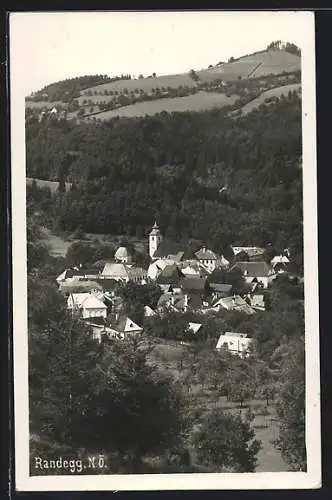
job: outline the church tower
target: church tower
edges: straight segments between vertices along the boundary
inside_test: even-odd
[[[151,258],[152,258],[162,240],[162,236],[158,226],[156,222],[155,222],[153,227],[149,235],[149,254]]]

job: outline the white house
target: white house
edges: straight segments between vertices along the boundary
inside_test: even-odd
[[[217,266],[218,258],[216,254],[212,251],[206,248],[207,247],[202,247],[199,251],[195,253],[195,256],[201,265],[210,272],[212,272]]]
[[[252,339],[248,338],[247,334],[243,333],[233,332],[226,332],[220,335],[216,347],[218,349],[226,348],[232,353],[243,357],[248,356],[249,352],[248,352],[251,342],[252,344]]]
[[[101,299],[97,297],[92,293],[73,293],[68,296],[67,302],[67,308],[73,312],[79,312],[84,319],[89,318],[100,317],[107,318],[107,307]]]
[[[110,325],[110,336],[112,336],[120,339],[124,339],[134,335],[142,334],[143,328],[138,325],[128,317],[121,317],[115,322]]]
[[[289,257],[285,254],[281,255],[278,255],[273,258],[270,263],[273,269],[277,274],[281,274],[287,271],[287,267],[290,262]]]
[[[267,288],[274,279],[275,279],[276,275],[275,271],[269,265],[264,262],[237,262],[231,269],[237,268],[241,270],[244,276],[246,283],[251,283],[256,282],[262,284],[264,288]]]

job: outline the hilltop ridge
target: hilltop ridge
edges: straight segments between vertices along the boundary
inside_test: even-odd
[[[186,73],[158,76],[154,73],[145,77],[141,75],[137,78],[132,78],[130,74],[113,77],[106,75],[94,75],[78,77],[50,84],[26,99],[27,118],[36,117],[40,118],[51,110],[60,118],[84,121],[107,120],[117,116],[135,117],[155,114],[164,111],[169,112],[200,111],[228,106],[239,109],[251,101],[258,98],[262,93],[273,88],[301,82],[301,58],[296,54],[280,49],[265,50],[213,65],[203,70],[192,70]]]

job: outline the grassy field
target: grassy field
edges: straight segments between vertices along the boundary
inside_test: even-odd
[[[227,397],[218,395],[218,390],[193,382],[189,386],[184,383],[181,384],[188,401],[194,411],[198,409],[201,414],[198,419],[208,411],[215,408],[235,414],[241,412],[246,412],[249,407],[254,412],[255,416],[252,425],[255,429],[256,439],[261,441],[262,447],[257,457],[258,459],[256,472],[284,472],[289,470],[287,465],[282,458],[280,452],[274,448],[272,442],[278,435],[278,423],[274,406],[271,403],[267,408],[265,400],[252,400],[247,402],[241,411],[239,403],[227,401]],[[158,363],[160,370],[172,376],[176,381],[183,382],[188,375],[192,380],[191,373],[191,367],[186,361],[186,354],[189,347],[173,342],[162,341],[155,345],[153,357],[153,361]]]
[[[122,107],[116,110],[105,111],[96,115],[97,118],[103,120],[108,120],[115,117],[141,117],[147,115],[153,115],[165,111],[170,112],[201,111],[206,109],[221,108],[227,105],[232,105],[238,98],[237,94],[227,98],[225,94],[204,92],[200,92],[196,94],[184,97],[158,99],[158,100],[142,102]]]
[[[302,84],[291,84],[279,87],[268,90],[264,92],[257,98],[251,101],[242,107],[242,115],[245,115],[249,113],[260,106],[267,99],[271,97],[277,97],[279,98],[282,94],[286,97],[289,91],[300,90]]]
[[[284,51],[264,51],[251,55],[245,56],[233,62],[225,64],[222,66],[216,66],[207,70],[198,72],[202,81],[210,81],[216,78],[220,78],[229,81],[235,80],[240,77],[243,79],[248,78],[253,78],[266,76],[272,74],[279,74],[283,72],[293,72],[301,69],[301,59],[297,56]]]
[[[88,92],[93,92],[116,91],[121,93],[127,88],[128,92],[142,89],[146,92],[150,92],[152,88],[163,87],[167,88],[168,86],[174,88],[181,86],[195,87],[197,85],[187,72],[182,74],[163,75],[149,78],[125,80],[120,80],[99,85],[95,87],[92,87],[81,92],[81,96],[88,96]]]
[[[86,233],[83,239],[77,240],[72,234],[66,235],[56,234],[45,228],[43,228],[43,237],[44,241],[49,247],[51,255],[59,257],[65,257],[68,249],[71,244],[76,241],[81,241],[85,243],[92,243],[96,241],[116,246],[119,246],[121,242],[121,236],[115,236],[102,234]],[[133,237],[128,237],[127,240],[132,244],[133,244],[136,250],[141,252],[147,250],[144,245],[143,241]]]

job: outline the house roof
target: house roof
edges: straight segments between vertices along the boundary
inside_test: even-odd
[[[242,338],[246,338],[248,335],[246,333],[234,332],[226,332],[223,334],[231,337]]]
[[[72,294],[82,292],[89,292],[92,290],[102,290],[102,286],[95,281],[92,281],[88,280],[86,281],[64,282],[60,283],[60,292],[70,293]]]
[[[229,297],[221,298],[214,303],[213,307],[220,305],[220,306],[230,310],[235,310],[240,312],[244,312],[247,314],[253,314],[255,313],[254,309],[250,307],[244,299],[238,295],[237,295]]]
[[[192,258],[192,253],[189,247],[186,245],[164,239],[160,243],[158,247],[153,256],[155,258],[168,258],[166,257],[173,258],[170,256],[178,256],[178,254],[183,252],[182,258]]]
[[[143,276],[147,276],[147,272],[145,269],[137,267],[129,266],[125,264],[121,263],[113,263],[109,262],[106,263],[102,272],[102,276],[109,276],[115,278],[131,278]]]
[[[144,312],[146,316],[152,316],[156,315],[156,313],[150,306],[146,305],[145,307],[144,305]]]
[[[183,278],[183,274],[181,272],[175,264],[171,264],[173,265],[167,265],[162,271],[157,278],[157,283],[164,284],[179,284],[180,280]]]
[[[272,258],[274,259],[271,260],[271,264],[273,267],[277,264],[288,264],[290,262],[289,258],[285,255],[278,255]]]
[[[128,267],[127,269],[128,277],[131,278],[135,278],[146,277],[147,275],[147,270],[144,269],[140,267],[136,267],[132,266],[134,267]]]
[[[195,260],[187,260],[180,263],[179,266],[184,275],[191,276],[195,276],[199,275],[200,277],[204,277],[209,276],[209,273],[206,269],[199,261]]]
[[[103,309],[107,309],[107,306],[99,299],[92,294],[88,293],[73,293],[71,295],[73,302],[77,307],[82,308],[91,308],[96,309],[94,308]]]
[[[128,317],[124,316],[121,316],[117,322],[112,324],[111,328],[119,332],[120,333],[127,333],[140,331],[144,330],[142,328],[134,322]]]
[[[109,263],[106,263],[103,270],[101,274],[104,276],[110,276],[120,278],[127,278],[128,276],[127,266],[125,264],[119,263],[107,262]]]
[[[217,342],[216,347],[218,349],[222,347],[225,342],[226,338],[225,340],[226,335],[229,338],[234,338],[234,340],[237,340],[241,338],[246,338],[244,339],[250,340],[252,340],[247,337],[247,334],[244,334],[236,332],[226,332],[223,334],[221,334]]]
[[[70,268],[72,269],[67,269],[62,272],[58,277],[57,280],[59,281],[74,277],[75,276],[79,276],[83,277],[84,275],[83,271],[84,270],[80,269]]]
[[[209,285],[214,291],[219,292],[229,293],[231,291],[232,287],[232,285],[231,284],[219,283],[209,283]]]
[[[271,268],[267,263],[263,262],[237,262],[232,268],[232,269],[237,268],[241,269],[241,271],[251,277],[266,277],[272,274],[272,272],[273,272]]]
[[[245,252],[248,256],[249,257],[259,256],[263,255],[265,251],[264,249],[260,247],[250,246],[231,246],[232,249],[235,256],[241,252]]]
[[[212,250],[207,249],[204,247],[195,253],[196,258],[200,260],[217,260],[218,257],[217,256]]]
[[[201,329],[202,325],[203,324],[197,323],[189,322],[188,326],[189,330],[195,334]]]
[[[194,277],[185,277],[182,281],[182,286],[183,290],[185,290],[204,291],[206,284],[207,280],[206,278]]]

